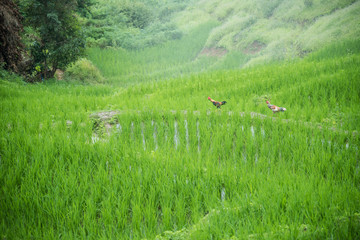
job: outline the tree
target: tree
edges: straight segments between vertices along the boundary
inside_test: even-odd
[[[122,4],[122,9],[119,11],[122,12],[128,18],[127,23],[130,26],[132,26],[136,28],[143,29],[151,22],[152,16],[151,11],[147,8],[145,4],[139,2],[135,2],[129,3],[131,2],[126,2]]]
[[[0,9],[0,63],[4,63],[4,68],[18,73],[22,70],[19,66],[22,60],[22,51],[23,47],[20,36],[20,32],[24,29],[21,23],[22,18],[20,14],[16,5],[10,0],[1,0]]]
[[[77,11],[82,17],[86,17],[90,15],[91,14],[90,7],[95,4],[94,0],[77,0]]]
[[[82,55],[85,44],[85,40],[82,35],[81,28],[78,16],[76,15],[78,0],[23,0],[21,3],[25,19],[25,25],[30,26],[35,30],[36,34],[31,38],[34,38],[30,47],[30,52],[34,62],[34,68],[41,72],[42,76],[45,78],[53,77],[57,68],[64,68],[70,63],[78,59],[78,57]],[[82,3],[86,3],[86,1],[81,1]]]

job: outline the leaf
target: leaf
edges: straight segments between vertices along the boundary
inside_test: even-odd
[[[59,21],[58,16],[57,14],[53,13],[48,13],[47,16],[47,18],[52,20],[56,22],[57,24],[61,24],[61,21]]]

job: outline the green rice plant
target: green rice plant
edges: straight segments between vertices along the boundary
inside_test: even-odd
[[[145,79],[156,80],[180,76],[191,71],[201,71],[203,65],[208,62],[207,59],[199,60],[193,63],[192,62],[203,47],[203,43],[214,23],[210,21],[198,27],[183,39],[172,42],[166,43],[161,46],[149,48],[137,51],[128,51],[121,49],[115,50],[111,49],[107,50],[93,49],[88,50],[89,57],[101,71],[103,75],[109,79],[113,83],[117,82],[126,85],[131,83],[144,82]],[[162,67],[161,71],[157,70]]]
[[[247,119],[239,116],[231,116],[224,114],[214,114],[200,118],[203,131],[208,131],[209,127],[208,123],[217,124],[217,128],[212,129],[211,139],[214,143],[211,155],[206,154],[211,143],[204,143],[207,147],[202,150],[205,158],[201,158],[199,163],[192,163],[193,158],[184,158],[183,154],[175,154],[185,149],[176,149],[173,144],[159,146],[165,147],[167,151],[161,151],[162,157],[154,159],[147,157],[146,150],[142,150],[141,131],[134,129],[134,147],[123,149],[123,159],[119,162],[117,158],[101,160],[100,156],[116,156],[117,138],[112,138],[108,147],[103,144],[95,144],[95,148],[92,152],[93,156],[98,156],[98,163],[93,159],[91,165],[95,163],[92,175],[96,181],[91,198],[96,201],[89,201],[87,211],[93,208],[91,204],[95,202],[99,206],[99,211],[94,211],[89,219],[101,216],[102,222],[112,225],[114,213],[120,214],[125,221],[117,221],[124,233],[139,237],[143,236],[147,228],[157,229],[158,220],[161,220],[161,227],[157,231],[164,232],[165,230],[180,229],[187,225],[190,217],[190,223],[199,221],[203,217],[205,212],[210,210],[222,201],[237,203],[245,193],[252,196],[248,201],[249,210],[244,209],[244,215],[250,220],[251,226],[244,222],[240,226],[238,217],[232,217],[231,213],[238,211],[236,205],[230,210],[225,209],[216,214],[209,214],[209,222],[192,231],[190,236],[219,236],[219,232],[227,236],[239,236],[250,235],[254,232],[268,234],[275,237],[284,234],[291,236],[298,236],[302,232],[295,233],[287,230],[280,225],[274,226],[268,215],[264,215],[265,211],[272,209],[272,214],[278,214],[297,205],[301,196],[292,197],[291,193],[284,194],[280,183],[293,181],[288,175],[276,180],[270,176],[296,170],[300,180],[304,169],[312,174],[319,170],[310,160],[302,169],[299,164],[295,164],[288,159],[304,159],[279,147],[276,143],[280,140],[288,144],[290,134],[314,136],[314,131],[291,131],[295,127],[284,124],[275,124],[271,120],[260,123],[256,120]],[[244,125],[245,134],[235,140],[239,146],[246,143],[247,164],[240,163],[239,168],[234,168],[233,164],[228,163],[228,153],[231,149],[233,131],[226,130],[226,128],[235,128],[237,132],[243,132],[240,124]],[[267,145],[272,145],[275,160],[268,165],[267,159],[262,157],[258,150]],[[306,154],[306,144],[297,141],[307,139],[303,137],[296,137],[294,145],[304,146],[296,152]],[[121,201],[114,205],[115,200],[109,193],[114,191],[123,192]],[[218,228],[211,223],[220,223],[226,219],[227,224],[234,219],[230,228],[225,226]],[[132,122],[140,115],[135,114],[129,118],[120,115],[118,120]],[[320,170],[331,173],[333,168],[324,168],[328,163],[326,159],[320,162],[321,166]],[[272,180],[269,185],[263,184],[254,177],[262,178],[263,174],[267,178]],[[269,191],[270,186],[278,186],[278,194],[270,196],[266,194],[274,191]],[[254,228],[260,216],[266,224],[263,228]],[[301,229],[303,221],[289,226],[290,229]],[[261,125],[268,130],[264,138],[259,129]],[[147,115],[140,117],[144,122],[152,120]],[[306,224],[310,230],[316,224],[310,221]],[[254,156],[258,152],[258,162],[254,165]],[[323,151],[330,153],[331,148],[324,146]],[[238,232],[233,230],[241,226],[244,231]],[[219,168],[218,155],[223,159]],[[192,183],[196,184],[194,188],[185,187]],[[168,118],[176,119],[174,115],[169,114]],[[123,183],[114,185],[120,178]],[[132,181],[126,182],[127,176],[131,177]],[[130,212],[126,210],[126,202],[130,208]],[[271,201],[261,201],[270,197]],[[113,207],[117,208],[114,212],[110,211]],[[107,186],[103,189],[98,187],[102,185]],[[251,131],[251,125],[257,130]],[[318,149],[314,147],[310,154]],[[204,142],[210,138],[203,137]],[[108,232],[116,233],[110,228]],[[294,214],[300,211],[293,209]],[[97,226],[89,223],[92,227],[97,228]],[[318,144],[323,144],[319,138]],[[216,143],[222,142],[222,147]],[[108,155],[109,149],[113,154]],[[151,134],[144,135],[151,138]],[[235,125],[226,125],[235,122]],[[174,199],[173,194],[179,197]],[[169,124],[169,128],[175,125]],[[290,143],[289,149],[293,149]],[[72,161],[72,167],[76,167]],[[268,170],[261,166],[267,166]],[[323,211],[312,209],[311,211]]]
[[[241,70],[222,70],[189,75],[165,81],[143,83],[130,87],[118,87],[114,85],[79,85],[61,82],[27,85],[0,80],[0,86],[0,170],[0,201],[1,237],[9,239],[24,238],[109,238],[164,239],[255,238],[278,239],[301,238],[358,238],[359,220],[359,152],[358,121],[359,99],[358,70],[359,58],[355,43],[346,43],[335,48],[333,58],[323,51],[303,59]],[[104,112],[117,109],[118,115],[110,121],[112,126],[108,134],[94,139],[92,114]],[[273,114],[264,103],[253,101],[264,95],[269,96],[271,103],[288,108],[286,112]],[[217,100],[229,101],[218,110],[206,99],[209,95]],[[352,49],[349,55],[346,49]],[[156,142],[154,136],[156,126]]]
[[[317,61],[330,58],[341,57],[348,55],[351,55],[356,54],[360,52],[360,45],[358,40],[350,40],[346,41],[334,43],[329,46],[325,48],[320,49],[320,50],[310,54],[307,58],[313,60],[313,61]]]

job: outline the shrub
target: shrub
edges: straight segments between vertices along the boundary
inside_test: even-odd
[[[65,73],[65,79],[69,81],[73,80],[82,82],[83,83],[91,84],[98,83],[103,83],[104,79],[97,67],[89,60],[85,58],[81,58],[69,67],[67,69]]]
[[[309,8],[313,6],[313,0],[304,0],[304,5],[308,8]]]

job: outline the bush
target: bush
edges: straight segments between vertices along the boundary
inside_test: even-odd
[[[313,0],[304,0],[304,5],[308,8],[309,8],[313,6]]]
[[[5,80],[11,82],[15,82],[19,83],[23,82],[23,78],[15,73],[11,71],[7,70],[4,69],[5,64],[4,62],[0,62],[0,81],[3,80]]]
[[[65,79],[69,81],[73,80],[88,84],[103,83],[104,79],[97,67],[89,60],[84,58],[81,58],[69,67],[67,69],[65,73]]]

